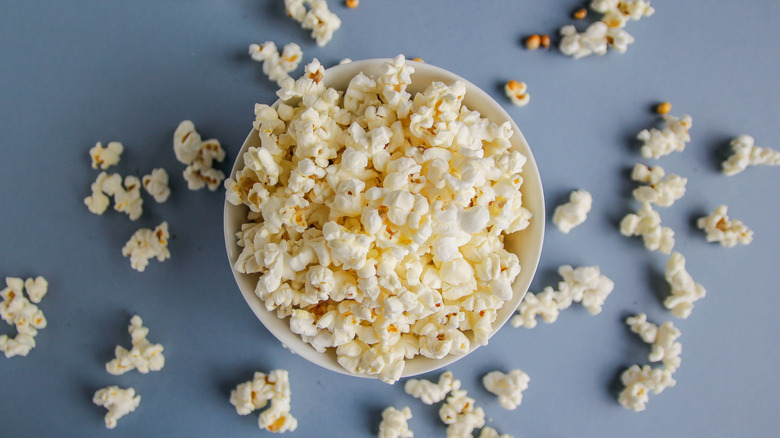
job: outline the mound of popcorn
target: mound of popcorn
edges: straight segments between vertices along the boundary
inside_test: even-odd
[[[114,165],[118,164],[123,150],[123,146],[121,142],[113,141],[108,143],[104,149],[101,142],[97,142],[95,146],[90,149],[89,153],[92,159],[92,168],[105,170]]]
[[[587,219],[587,215],[591,209],[592,205],[592,197],[590,193],[584,190],[577,190],[570,193],[569,202],[560,205],[555,209],[553,217],[553,222],[562,233],[567,234],[575,227],[581,224]]]
[[[674,232],[670,227],[661,226],[661,221],[660,214],[654,210],[649,202],[643,202],[641,208],[636,214],[630,213],[623,218],[620,223],[620,233],[626,237],[637,236],[642,236],[645,247],[651,251],[658,250],[666,254],[670,254],[674,246]]]
[[[379,426],[378,438],[412,438],[414,435],[408,426],[408,420],[412,418],[412,414],[409,407],[404,407],[401,411],[391,406],[383,410],[382,415],[382,419]]]
[[[536,317],[540,315],[546,323],[551,323],[557,320],[560,310],[564,310],[574,303],[582,303],[592,316],[600,313],[606,299],[614,288],[614,282],[607,277],[601,274],[598,266],[590,266],[580,267],[575,269],[569,265],[563,265],[557,270],[564,280],[558,283],[558,291],[549,286],[545,287],[542,292],[535,294],[528,292],[519,306],[516,315],[509,321],[513,327],[524,327],[530,329],[536,327],[537,323]]]
[[[719,205],[710,215],[702,217],[697,220],[697,227],[705,231],[707,242],[718,242],[725,247],[733,247],[738,244],[747,245],[752,242],[753,236],[753,231],[746,226],[741,220],[730,219],[728,215],[728,207],[725,205]]]
[[[649,203],[664,207],[669,207],[677,200],[684,196],[688,179],[675,174],[669,174],[667,177],[663,168],[659,166],[654,166],[651,168],[638,162],[632,170],[631,179],[640,183],[646,184],[635,189],[632,193],[635,199],[643,203]]]
[[[7,323],[16,328],[17,334],[14,338],[4,334],[0,336],[0,349],[7,358],[15,356],[27,356],[32,348],[36,347],[35,338],[39,329],[45,328],[47,324],[45,317],[41,310],[36,306],[46,294],[48,289],[48,283],[42,276],[24,279],[13,277],[6,277],[6,287],[0,291],[0,317]]]
[[[129,175],[124,178],[124,183],[122,177],[118,174],[112,174],[110,175],[105,172],[101,172],[91,186],[92,194],[88,197],[84,199],[84,203],[93,214],[102,215],[110,204],[109,196],[114,197],[114,208],[116,211],[126,213],[132,221],[136,220],[143,214],[143,200],[141,196],[141,181],[135,176]]]
[[[170,258],[170,253],[167,246],[169,235],[168,226],[167,222],[163,222],[153,230],[146,228],[142,228],[136,231],[126,243],[122,249],[122,254],[126,257],[130,257],[131,267],[139,272],[143,272],[148,265],[150,259],[155,258],[160,262]]]
[[[318,46],[322,47],[328,43],[332,38],[334,32],[340,28],[341,24],[341,20],[333,13],[328,8],[326,0],[284,0],[287,15],[300,23],[302,28],[308,30],[312,30],[311,37],[315,39]],[[310,8],[307,10],[306,5]]]
[[[182,174],[187,182],[189,190],[199,190],[207,186],[209,190],[214,191],[219,187],[225,177],[224,172],[213,168],[214,161],[221,162],[225,159],[225,152],[217,139],[202,140],[193,123],[188,120],[184,120],[177,127],[174,133],[173,146],[177,160],[187,166]]]
[[[499,308],[513,296],[512,283],[521,270],[518,258],[503,248],[503,236],[526,228],[532,215],[522,204],[522,172],[526,159],[509,141],[513,134],[509,121],[499,126],[464,107],[465,84],[435,82],[413,97],[407,90],[414,70],[401,55],[384,65],[377,78],[358,73],[343,93],[323,85],[324,70],[317,59],[307,66],[301,79],[284,81],[275,106],[256,104],[254,125],[262,146],[249,148],[243,155],[244,167],[225,183],[227,200],[234,205],[246,205],[250,211],[236,238],[243,249],[233,267],[240,273],[259,275],[255,293],[281,318],[290,317],[290,328],[318,351],[335,348],[338,361],[347,371],[377,376],[389,383],[399,379],[406,360],[419,355],[437,359],[469,352],[472,342],[483,346],[488,340]]]
[[[286,370],[278,369],[267,374],[260,372],[255,372],[252,380],[239,384],[235,389],[231,391],[230,402],[236,409],[238,415],[247,415],[256,410],[264,408],[270,400],[270,406],[259,415],[258,423],[260,428],[272,432],[279,432],[294,431],[297,427],[297,419],[290,413],[291,405],[291,393],[289,381],[289,375]]]
[[[118,419],[132,412],[139,406],[141,397],[135,393],[135,389],[131,388],[123,389],[117,386],[110,386],[97,390],[93,398],[93,403],[98,406],[105,407],[108,411],[105,416],[105,424],[108,429],[115,429]]]
[[[663,129],[652,128],[640,131],[636,138],[643,143],[640,150],[641,155],[645,158],[659,158],[670,154],[673,152],[682,152],[690,139],[689,131],[692,125],[692,119],[690,115],[685,115],[681,118],[667,114],[662,115],[664,121],[664,125]]]
[[[515,369],[506,374],[500,371],[493,371],[486,374],[483,378],[482,382],[486,390],[498,396],[499,404],[507,410],[514,410],[521,404],[523,391],[527,389],[530,378],[526,373],[519,369]]]
[[[579,33],[574,25],[568,25],[561,28],[560,33],[562,37],[559,46],[561,52],[576,59],[594,54],[599,55],[605,55],[609,47],[623,54],[629,45],[634,42],[634,38],[624,28],[628,22],[651,16],[655,12],[648,1],[640,0],[593,0],[590,5],[591,9],[603,15],[602,19],[593,23],[583,32]]]
[[[664,305],[674,316],[685,319],[689,316],[693,308],[693,303],[706,296],[706,291],[702,285],[694,281],[692,277],[687,271],[685,265],[686,261],[682,254],[678,252],[673,252],[667,262],[665,273],[665,277],[671,289],[671,294],[664,300]]]
[[[303,57],[303,53],[300,47],[294,43],[288,43],[284,47],[280,55],[276,45],[273,41],[267,41],[260,45],[252,43],[249,47],[249,53],[252,59],[263,64],[263,73],[279,85],[283,79],[291,77],[288,74],[297,68]]]
[[[460,380],[454,379],[453,374],[449,371],[445,371],[439,378],[438,382],[434,383],[425,379],[408,379],[404,386],[405,392],[413,397],[421,400],[425,405],[432,405],[445,399],[451,391],[459,389],[461,384]]]
[[[725,175],[732,176],[742,172],[749,166],[759,166],[763,165],[770,166],[776,166],[780,165],[780,151],[765,147],[757,146],[753,137],[748,135],[741,135],[731,141],[730,145],[732,149],[732,153],[727,160],[722,163],[722,168]]]
[[[162,203],[166,201],[170,195],[169,181],[169,177],[164,168],[154,168],[151,173],[142,177],[142,183],[144,188],[154,199],[158,203]]]
[[[484,426],[485,422],[485,416],[484,411],[481,407],[477,407],[473,398],[469,397],[466,390],[460,389],[454,389],[439,410],[439,416],[443,423],[447,424],[446,435],[449,438],[470,437],[473,430]]]
[[[517,81],[513,79],[507,82],[504,89],[505,93],[512,103],[513,105],[522,107],[528,104],[530,100],[530,96],[527,92],[527,85],[523,82]]]
[[[106,364],[106,368],[107,372],[113,375],[121,375],[136,368],[141,374],[146,374],[152,371],[159,371],[164,367],[165,361],[162,344],[151,344],[147,338],[149,329],[143,326],[143,321],[138,315],[134,315],[131,319],[128,329],[132,340],[132,347],[129,351],[121,346],[117,345],[115,349],[115,358]]]

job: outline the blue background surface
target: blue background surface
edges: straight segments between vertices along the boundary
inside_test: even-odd
[[[71,2],[43,0],[22,2],[0,1],[0,175],[0,276],[46,276],[50,291],[40,306],[49,321],[28,357],[0,358],[0,436],[269,436],[257,428],[256,415],[240,417],[228,401],[230,390],[257,370],[288,369],[291,377],[293,414],[299,419],[299,430],[286,436],[374,436],[384,407],[410,405],[415,436],[445,436],[437,411],[404,394],[402,387],[327,372],[286,351],[257,321],[235,286],[225,252],[222,230],[222,192],[188,191],[172,149],[172,134],[179,121],[191,118],[204,138],[218,137],[228,153],[220,168],[227,173],[252,123],[254,102],[272,103],[276,88],[246,54],[249,43],[301,44],[306,62],[315,56],[328,67],[342,58],[418,57],[467,78],[506,106],[532,147],[543,179],[549,217],[572,189],[586,188],[595,198],[588,221],[565,236],[549,223],[540,269],[530,290],[556,284],[559,264],[596,265],[617,284],[600,315],[592,316],[577,306],[563,312],[557,322],[530,330],[505,327],[484,348],[449,367],[486,412],[487,424],[516,437],[693,436],[780,436],[779,348],[779,168],[752,168],[734,177],[723,176],[718,167],[729,139],[747,132],[761,145],[780,149],[780,89],[778,85],[780,5],[777,1],[653,1],[657,14],[626,27],[636,40],[627,53],[573,60],[555,51],[525,51],[520,38],[532,33],[556,33],[582,1],[363,1],[357,10],[329,1],[344,25],[322,49],[284,13],[283,0],[139,0],[131,2],[86,0]],[[633,208],[629,170],[637,161],[657,165],[688,178],[688,194],[671,208],[660,210],[665,225],[672,226],[691,275],[709,291],[687,320],[677,320],[660,305],[666,255],[645,251],[639,239],[620,236],[616,223]],[[646,411],[636,414],[616,404],[619,373],[633,363],[645,364],[649,349],[623,325],[624,317],[645,311],[653,322],[672,320],[682,332],[683,355],[677,386],[651,398]],[[115,172],[140,176],[162,166],[171,174],[171,199],[160,205],[145,197],[143,217],[135,223],[113,210],[96,217],[82,204],[98,171],[91,169],[88,150],[98,141],[122,141],[126,149]],[[641,160],[634,135],[657,121],[651,107],[664,99],[673,102],[673,115],[692,114],[692,140],[685,151],[656,161]],[[165,345],[166,367],[158,373],[111,376],[104,370],[116,344],[129,346],[128,323],[133,313],[142,315],[151,341]],[[172,258],[135,273],[120,252],[125,242],[138,227],[153,227],[165,219],[170,224]],[[721,203],[756,232],[752,245],[730,249],[707,243],[692,223]],[[490,370],[524,369],[532,380],[517,411],[506,411],[482,388],[481,377]],[[96,389],[113,384],[137,388],[142,405],[110,432],[103,427],[104,410],[90,402]],[[532,101],[524,108],[512,107],[500,88],[511,78],[527,82]]]

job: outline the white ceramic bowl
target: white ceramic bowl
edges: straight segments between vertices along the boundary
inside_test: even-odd
[[[510,318],[527,291],[535,273],[541,253],[545,222],[543,191],[537,166],[532,153],[520,130],[504,109],[485,92],[466,80],[444,69],[420,62],[406,61],[416,69],[408,90],[412,95],[423,90],[435,80],[449,84],[457,80],[465,82],[467,91],[463,103],[471,110],[476,110],[497,125],[509,120],[515,134],[511,139],[512,144],[528,158],[522,174],[524,181],[521,188],[523,196],[523,205],[531,211],[533,215],[530,226],[505,238],[505,248],[518,256],[522,270],[513,284],[514,297],[498,311],[492,335]],[[235,206],[225,201],[224,212],[224,230],[228,257],[238,286],[245,299],[263,325],[278,339],[291,350],[311,362],[330,370],[349,375],[353,375],[339,365],[336,359],[335,348],[321,354],[290,330],[288,319],[279,319],[274,312],[268,311],[254,292],[258,276],[238,273],[232,268],[241,251],[237,244],[236,233],[246,220],[247,206]],[[350,80],[361,71],[370,76],[379,76],[381,64],[391,59],[368,59],[335,66],[326,70],[324,77],[324,84],[338,90],[345,90]],[[450,355],[439,360],[418,356],[406,362],[402,378],[432,371],[445,366],[465,356]],[[260,142],[256,131],[252,130],[238,153],[230,176],[234,179],[238,169],[244,168],[243,154],[250,147],[260,147]],[[470,353],[476,349],[476,344],[472,343]]]

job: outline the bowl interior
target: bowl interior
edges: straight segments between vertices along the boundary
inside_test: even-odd
[[[518,256],[522,270],[513,284],[514,297],[498,310],[491,336],[503,326],[512,315],[527,291],[537,268],[541,252],[545,222],[543,191],[537,166],[532,153],[519,128],[502,107],[484,91],[459,76],[440,68],[419,62],[406,61],[415,68],[408,91],[413,94],[422,91],[435,80],[449,84],[457,80],[465,82],[467,91],[463,103],[471,110],[476,110],[497,125],[509,120],[514,131],[511,143],[528,158],[522,173],[524,181],[521,188],[523,203],[533,214],[529,228],[505,237],[505,248]],[[236,233],[245,221],[248,210],[246,206],[235,206],[226,201],[224,208],[224,229],[227,252],[233,273],[240,290],[250,307],[266,328],[288,348],[311,362],[336,372],[353,375],[339,365],[336,359],[335,349],[330,349],[325,353],[319,353],[290,330],[288,320],[278,318],[275,312],[268,311],[261,300],[254,293],[258,275],[246,275],[235,271],[233,267],[241,251],[237,244]],[[361,71],[367,75],[379,76],[381,65],[391,59],[369,59],[335,66],[326,70],[323,81],[327,86],[344,91],[353,77]],[[438,360],[418,356],[406,362],[402,378],[432,371],[445,366],[465,356],[450,355]],[[260,147],[260,141],[256,131],[252,130],[238,153],[230,177],[235,178],[236,172],[244,167],[243,154],[250,147]],[[470,353],[478,346],[472,343]]]

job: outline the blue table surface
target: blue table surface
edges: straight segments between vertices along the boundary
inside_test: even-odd
[[[410,406],[415,437],[445,436],[437,411],[405,394],[402,387],[325,371],[288,352],[258,321],[236,288],[226,256],[222,231],[223,192],[188,191],[172,149],[172,133],[180,120],[192,119],[203,136],[219,138],[228,156],[218,167],[227,173],[253,121],[253,104],[275,101],[276,87],[246,53],[249,43],[299,43],[307,60],[316,57],[328,67],[343,58],[417,57],[461,75],[496,98],[517,122],[532,148],[542,175],[548,214],[576,188],[589,190],[595,199],[588,221],[565,236],[549,222],[541,262],[531,290],[557,284],[558,265],[597,265],[616,285],[601,314],[592,317],[579,305],[562,312],[558,321],[528,330],[505,326],[480,350],[449,367],[486,413],[487,424],[516,437],[552,438],[621,436],[714,437],[780,436],[780,377],[778,265],[780,168],[752,168],[732,178],[718,169],[729,140],[746,132],[762,145],[780,149],[780,88],[778,84],[780,3],[773,0],[707,2],[654,0],[655,15],[627,25],[637,41],[624,53],[574,60],[554,50],[523,50],[521,38],[533,33],[556,34],[584,2],[512,0],[476,1],[364,1],[354,10],[332,0],[327,3],[344,23],[327,46],[319,47],[299,25],[285,16],[283,0],[139,0],[131,2],[84,0],[70,1],[0,2],[0,175],[0,276],[46,276],[51,286],[40,306],[49,321],[28,357],[0,358],[0,437],[269,436],[257,427],[256,415],[238,416],[228,401],[230,390],[258,370],[289,369],[293,410],[300,427],[286,436],[375,436],[383,408]],[[708,291],[687,320],[676,319],[661,304],[666,255],[645,251],[639,239],[620,236],[616,223],[635,207],[628,172],[637,161],[657,165],[688,178],[687,194],[671,208],[660,210],[664,224],[675,229],[676,249],[686,255],[688,270]],[[646,412],[636,414],[616,403],[620,372],[632,363],[647,364],[648,347],[624,327],[625,316],[642,311],[658,324],[671,319],[682,332],[683,353],[676,386],[650,398]],[[82,203],[97,172],[91,169],[87,151],[96,143],[117,140],[126,146],[117,173],[141,175],[161,166],[171,175],[171,198],[163,205],[146,198],[144,215],[135,223],[113,210],[96,217]],[[685,151],[656,161],[641,159],[634,135],[658,121],[651,107],[661,101],[672,101],[674,115],[693,115],[692,139]],[[116,344],[128,346],[127,323],[136,312],[150,329],[149,340],[165,345],[166,367],[158,373],[111,376],[104,370]],[[126,240],[138,227],[153,227],[164,220],[169,222],[171,259],[135,273],[120,252]],[[707,242],[693,222],[721,204],[756,232],[753,244],[728,249]],[[90,402],[94,391],[106,385],[133,386],[142,397],[140,407],[110,432],[102,424],[105,411]],[[525,370],[532,378],[519,409],[507,412],[480,384],[486,371]],[[512,107],[501,87],[512,78],[527,82],[532,101],[525,108]]]

